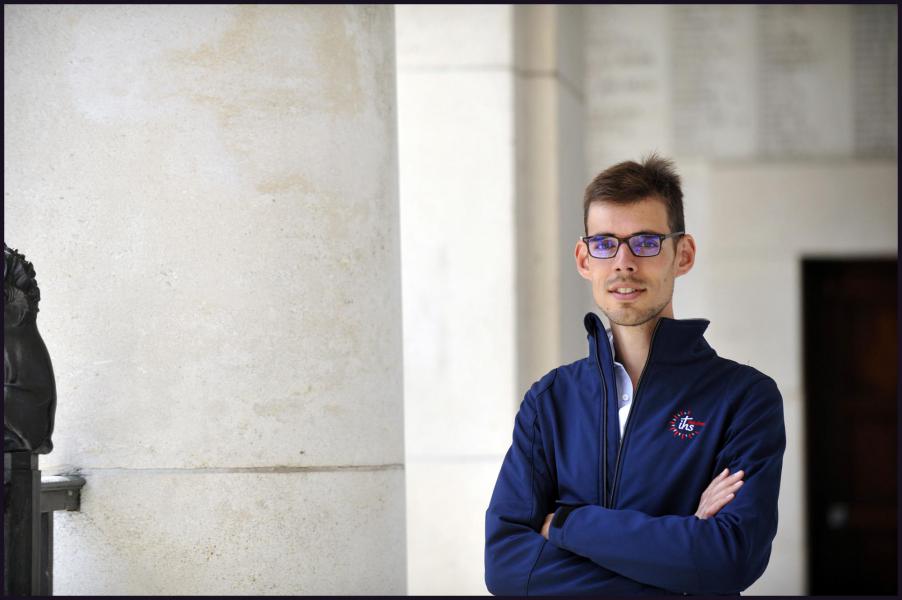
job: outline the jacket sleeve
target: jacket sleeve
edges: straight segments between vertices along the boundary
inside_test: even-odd
[[[728,464],[731,472],[741,469],[745,471],[742,486],[731,501],[713,517],[703,520],[693,516],[651,516],[635,510],[605,508],[595,505],[559,508],[550,527],[550,541],[559,547],[588,558],[600,565],[640,582],[678,592],[694,594],[733,594],[743,591],[762,575],[769,561],[772,542],[777,532],[778,510],[777,506],[785,441],[782,398],[773,379],[766,377],[754,383],[744,397],[727,431],[725,444],[718,454],[718,464]]]
[[[486,515],[485,582],[489,591],[496,595],[557,594],[600,594],[639,589],[645,587],[583,557],[551,545],[540,533],[546,515],[553,512],[557,485],[542,448],[537,415],[535,386],[525,397],[516,416],[512,444],[504,458]]]

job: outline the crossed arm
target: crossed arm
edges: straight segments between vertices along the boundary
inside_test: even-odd
[[[564,592],[572,594],[600,594],[633,593],[654,588],[618,574],[572,552],[553,546],[543,545],[530,573],[525,591],[531,594],[559,594]],[[695,517],[703,520],[715,516],[721,508],[731,501],[743,483],[741,470],[729,475],[729,469],[725,469],[709,485],[701,496]],[[513,554],[525,546],[536,543],[538,538],[533,531],[523,531],[507,541]],[[540,534],[545,540],[549,540],[549,528],[555,513],[547,513]],[[492,593],[503,595],[516,593],[505,586],[489,586]]]
[[[493,594],[628,594],[666,591],[700,594],[738,593],[756,580],[766,568],[777,523],[777,500],[785,439],[781,398],[774,382],[766,377],[751,387],[739,407],[720,457],[735,457],[730,467],[742,465],[745,473],[719,474],[703,494],[694,516],[652,516],[629,509],[614,510],[591,504],[570,510],[562,524],[545,528],[556,492],[541,446],[534,400],[528,393],[516,419],[514,442],[503,463],[486,518],[486,583]]]
[[[743,471],[741,469],[730,475],[730,468],[728,467],[710,482],[698,502],[698,506],[694,515],[700,519],[706,519],[715,515],[735,496],[742,484]],[[548,513],[545,517],[545,522],[542,526],[542,537],[548,540],[548,531],[551,526],[551,521],[554,517],[554,513]]]
[[[695,516],[702,520],[712,517],[718,513],[722,507],[731,501],[743,483],[742,478],[744,472],[740,470],[730,476],[729,468],[725,468],[719,475],[715,477],[700,497],[699,504]],[[548,541],[550,525],[555,513],[547,513],[541,532],[543,537]]]

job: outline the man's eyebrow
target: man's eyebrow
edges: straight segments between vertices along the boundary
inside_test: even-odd
[[[628,238],[637,235],[663,235],[658,232],[649,230],[643,230],[636,232],[632,233],[624,237]],[[615,234],[610,232],[603,232],[599,233],[591,234],[586,237],[597,237],[602,236],[619,237]]]

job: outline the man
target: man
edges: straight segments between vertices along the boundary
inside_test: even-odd
[[[674,320],[672,300],[675,279],[693,268],[696,249],[694,238],[685,231],[680,183],[671,162],[653,155],[641,163],[623,162],[600,173],[587,188],[584,200],[585,236],[576,243],[575,260],[580,275],[591,282],[594,300],[611,324],[608,332],[593,312],[585,316],[590,356],[553,370],[530,387],[516,416],[513,443],[505,456],[486,516],[485,578],[489,591],[502,595],[738,594],[759,578],[766,568],[777,527],[777,504],[785,440],[782,399],[774,380],[755,369],[718,356],[702,336],[709,322],[703,319]]]

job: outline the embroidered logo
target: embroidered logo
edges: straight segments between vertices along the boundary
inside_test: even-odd
[[[705,425],[706,423],[692,419],[690,409],[679,411],[673,415],[669,423],[669,428],[675,437],[682,439],[693,439],[699,432],[699,428]]]

